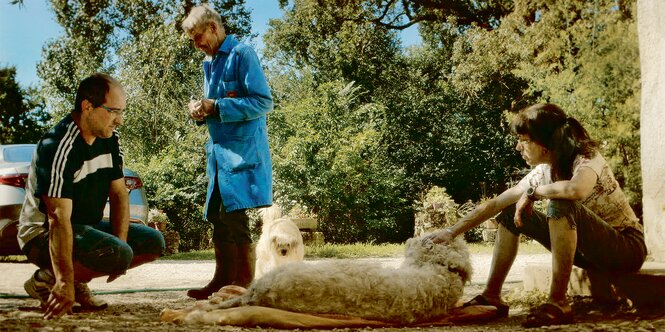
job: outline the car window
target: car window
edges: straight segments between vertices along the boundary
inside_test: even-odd
[[[33,152],[35,148],[34,146],[21,146],[19,147],[5,147],[3,150],[3,158],[5,162],[31,162]]]

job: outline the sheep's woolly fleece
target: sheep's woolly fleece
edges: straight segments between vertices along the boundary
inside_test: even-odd
[[[218,295],[226,298],[212,298],[210,302],[198,303],[191,308],[182,310],[163,310],[161,320],[175,322],[206,322],[234,325],[229,320],[229,314],[237,316],[240,311],[228,311],[248,306],[278,309],[295,314],[318,318],[343,315],[351,318],[346,326],[353,326],[353,318],[361,321],[360,325],[366,325],[368,320],[392,324],[410,325],[444,319],[455,306],[462,295],[465,283],[471,278],[472,269],[468,250],[464,241],[458,238],[447,244],[434,244],[419,238],[410,238],[406,243],[405,258],[399,268],[386,268],[379,264],[349,260],[333,260],[315,263],[301,262],[288,264],[278,267],[252,283],[246,291],[242,289],[229,295],[228,288]],[[318,323],[314,320],[308,325],[295,327],[316,327]],[[299,316],[281,316],[299,320],[303,319]],[[244,319],[241,324],[257,323]],[[247,314],[256,315],[255,311],[243,311]],[[268,316],[272,311],[268,310],[263,313]],[[287,324],[280,327],[294,327]]]

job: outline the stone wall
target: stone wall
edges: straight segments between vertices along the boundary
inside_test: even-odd
[[[641,70],[641,159],[643,190],[643,213],[645,228],[645,236],[650,255],[656,261],[665,262],[665,25],[662,20],[665,16],[665,0],[638,0],[638,29]]]

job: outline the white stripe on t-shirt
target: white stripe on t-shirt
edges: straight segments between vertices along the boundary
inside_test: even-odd
[[[85,178],[89,175],[94,173],[100,169],[113,167],[113,159],[111,154],[107,153],[98,156],[90,160],[85,161],[82,166],[81,169],[76,172],[75,171],[73,183],[77,183]]]
[[[68,156],[69,153],[73,147],[74,142],[79,132],[78,128],[73,121],[68,127],[67,132],[61,141],[56,151],[51,170],[51,183],[48,192],[48,197],[61,197],[62,193],[63,181],[64,181],[63,177]]]

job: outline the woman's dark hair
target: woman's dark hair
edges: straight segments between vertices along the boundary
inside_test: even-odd
[[[599,144],[591,138],[579,121],[566,115],[562,109],[556,105],[542,102],[520,110],[511,121],[510,125],[512,133],[519,135],[526,135],[532,140],[548,149],[553,154],[552,177],[553,181],[568,180],[572,177],[574,159],[579,155],[589,158],[594,157],[597,152]]]
[[[106,95],[110,90],[112,85],[119,85],[118,81],[109,75],[102,73],[95,73],[81,81],[78,87],[75,102],[74,112],[80,113],[82,111],[81,106],[81,102],[86,99],[96,107],[102,105],[106,102]]]

